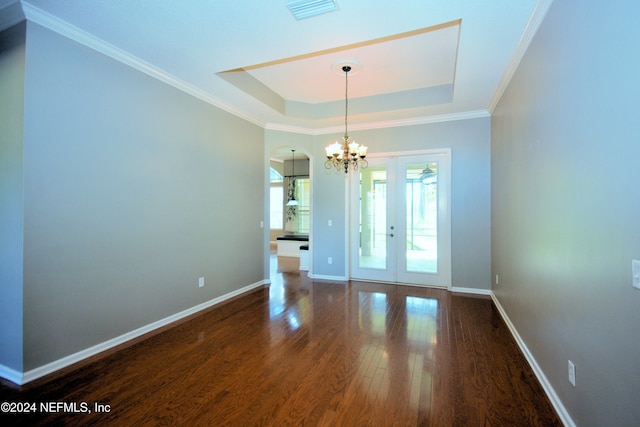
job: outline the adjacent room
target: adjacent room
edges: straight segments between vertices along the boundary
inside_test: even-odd
[[[637,53],[639,3],[630,0],[587,2],[574,0],[458,1],[287,0],[236,2],[208,1],[0,0],[0,396],[2,425],[131,423],[135,424],[320,425],[502,425],[635,426],[640,419],[638,355],[640,351],[640,198],[635,194],[640,177],[640,123],[636,118],[640,68]]]

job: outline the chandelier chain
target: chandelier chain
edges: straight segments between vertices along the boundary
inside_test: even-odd
[[[351,69],[349,67],[345,67],[345,136],[349,135],[348,134],[347,122],[348,112],[348,73]]]

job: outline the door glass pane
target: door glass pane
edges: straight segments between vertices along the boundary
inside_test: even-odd
[[[407,217],[406,240],[406,272],[437,273],[437,223],[438,201],[437,194],[438,166],[437,161],[425,164],[408,164],[406,171],[406,213]]]
[[[310,226],[310,178],[296,178],[295,193],[296,191],[296,199],[299,203],[296,210],[297,229],[297,233],[309,234]]]
[[[387,253],[387,214],[387,170],[385,166],[370,166],[360,171],[360,242],[358,262],[360,268],[386,269]]]

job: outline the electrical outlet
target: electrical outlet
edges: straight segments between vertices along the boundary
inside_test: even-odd
[[[568,360],[568,376],[569,382],[574,386],[572,387],[576,387],[576,374],[575,367],[574,363],[570,360]]]
[[[640,289],[640,260],[637,260],[633,259],[632,262],[632,284],[634,288]]]
[[[495,276],[495,283],[496,285],[499,284],[499,276],[497,273]]]
[[[205,283],[205,279],[204,277],[200,277],[198,281],[198,284],[199,288],[203,288]]]
[[[332,257],[328,257],[328,264],[332,264],[333,260],[332,261]]]

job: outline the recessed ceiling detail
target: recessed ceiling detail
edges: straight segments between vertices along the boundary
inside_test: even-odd
[[[482,2],[405,0],[378,3],[372,8],[370,0],[351,0],[340,3],[335,13],[325,13],[311,19],[295,20],[286,5],[293,0],[252,2],[250,8],[238,1],[193,0],[187,9],[173,0],[126,2],[106,2],[102,0],[0,0],[0,30],[24,19],[93,49],[212,105],[266,129],[315,135],[341,132],[343,117],[343,76],[330,68],[336,60],[353,59],[362,63],[362,70],[349,78],[350,128],[371,129],[483,117],[487,117],[495,107],[550,6],[553,0],[487,0]],[[385,101],[377,110],[372,106]]]
[[[453,99],[461,20],[456,20],[448,23],[351,45],[245,67],[218,73],[220,77],[287,117],[292,117],[315,120],[340,116],[344,94],[340,84],[344,77],[341,64],[346,63],[356,72],[350,74],[349,89],[353,114],[367,114],[373,112],[398,110],[451,103]],[[411,57],[410,66],[406,61]]]

